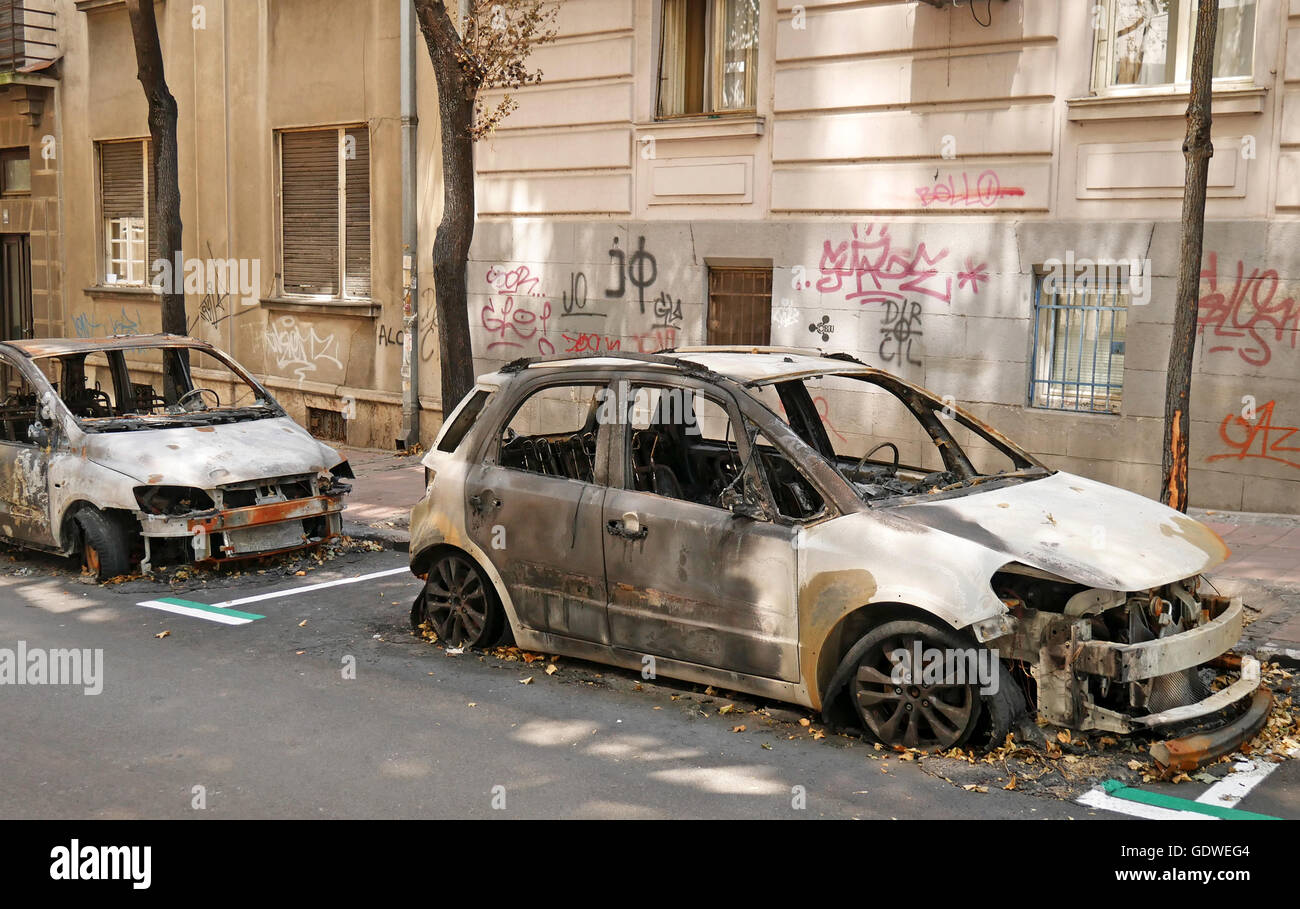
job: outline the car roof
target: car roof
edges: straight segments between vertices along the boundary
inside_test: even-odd
[[[58,338],[15,340],[2,342],[1,346],[7,347],[30,358],[39,358],[111,350],[122,350],[168,346],[209,350],[213,347],[205,342],[183,336],[168,334],[149,334],[80,339]]]
[[[709,372],[746,384],[759,385],[792,379],[829,374],[889,375],[845,354],[829,354],[811,348],[734,346],[694,346],[661,351],[653,354],[614,354],[610,355],[526,359],[514,361],[498,372],[480,378],[480,384],[494,385],[523,370],[614,367],[627,368],[648,367],[680,372]]]

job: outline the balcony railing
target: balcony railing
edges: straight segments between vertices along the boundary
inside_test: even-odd
[[[53,10],[36,0],[0,0],[0,73],[25,71],[39,69],[57,58],[56,30]]]

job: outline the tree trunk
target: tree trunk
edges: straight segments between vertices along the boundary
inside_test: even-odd
[[[1194,360],[1209,159],[1213,154],[1211,131],[1212,74],[1219,0],[1201,0],[1197,14],[1186,136],[1183,147],[1186,163],[1179,274],[1172,340],[1167,372],[1161,501],[1173,508],[1186,513],[1188,505],[1188,444],[1191,378]]]
[[[171,276],[164,286],[161,303],[161,325],[164,332],[181,335],[188,334],[185,308],[183,268],[175,267],[183,260],[177,137],[178,112],[176,102],[167,85],[153,0],[126,0],[137,59],[138,76],[147,98],[152,160],[155,177],[155,198],[150,199],[149,224],[157,239],[158,254],[170,263],[164,274]],[[153,263],[149,263],[150,274],[156,271]]]
[[[475,211],[472,125],[477,86],[467,84],[457,58],[464,53],[458,32],[449,17],[445,2],[438,0],[416,0],[415,9],[432,61],[437,84],[443,170],[444,213],[437,230],[433,250],[434,276],[441,376],[441,396],[444,419],[472,388],[474,383],[467,294],[467,261],[474,231]]]

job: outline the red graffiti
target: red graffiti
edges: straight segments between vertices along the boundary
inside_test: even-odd
[[[951,175],[946,181],[939,181],[930,186],[915,187],[922,207],[927,208],[934,204],[946,204],[950,207],[966,206],[994,207],[1001,198],[1025,196],[1024,188],[1009,186],[1003,187],[996,172],[990,169],[978,174],[973,189],[970,183],[968,173],[962,171],[959,188]]]
[[[1210,462],[1227,459],[1244,460],[1248,458],[1269,460],[1300,469],[1300,446],[1289,446],[1283,444],[1300,432],[1300,426],[1273,426],[1274,401],[1270,401],[1259,409],[1257,416],[1253,421],[1241,415],[1231,414],[1225,417],[1220,426],[1220,436],[1224,443],[1234,451],[1210,456],[1206,460]]]
[[[634,335],[632,339],[636,345],[639,353],[652,353],[659,350],[676,348],[677,344],[677,332],[675,328],[656,328],[649,332],[642,334]]]
[[[829,429],[842,441],[847,441],[846,437],[841,434],[836,428],[831,421],[829,413],[829,403],[824,396],[816,396],[813,400],[818,413],[824,425]]]
[[[506,296],[500,310],[495,307],[495,300],[490,299],[481,310],[481,324],[496,339],[489,343],[487,349],[492,350],[499,347],[525,348],[524,342],[535,342],[538,353],[542,355],[554,353],[554,345],[546,339],[547,323],[551,313],[551,303],[547,300],[540,300],[539,312],[528,309],[522,304],[530,302],[526,300],[517,301],[514,296]]]
[[[981,282],[989,282],[989,276],[986,272],[986,265],[982,263],[977,266],[972,258],[966,258],[965,270],[959,271],[957,276],[958,284],[958,289],[969,286],[973,293],[978,293]]]
[[[566,353],[598,353],[604,351],[621,351],[621,340],[594,333],[579,333],[574,336],[565,332],[562,336],[567,344]]]
[[[1211,329],[1214,340],[1229,339],[1230,343],[1217,344],[1208,348],[1209,353],[1235,350],[1244,361],[1253,366],[1263,366],[1269,363],[1273,352],[1270,344],[1280,344],[1289,336],[1290,348],[1295,349],[1300,338],[1300,307],[1293,296],[1279,299],[1279,276],[1274,269],[1253,269],[1247,277],[1243,261],[1237,260],[1235,281],[1230,292],[1220,290],[1217,269],[1217,253],[1211,252],[1208,257],[1208,264],[1201,273],[1201,279],[1208,282],[1209,292],[1201,295],[1198,310],[1198,331],[1202,334]],[[1240,343],[1234,339],[1250,338],[1246,343]]]
[[[843,241],[833,248],[830,240],[825,241],[820,264],[821,277],[816,290],[825,293],[845,292],[846,300],[856,300],[865,305],[873,302],[902,301],[910,294],[927,296],[947,303],[951,301],[952,274],[942,274],[936,266],[949,254],[946,248],[932,255],[922,241],[913,249],[895,248],[887,226],[881,226],[877,232],[871,224],[861,234],[854,224],[852,241]],[[973,291],[978,292],[978,280],[974,276],[977,272],[982,276],[984,265],[972,267],[969,260],[966,274]]]
[[[504,266],[492,265],[486,272],[485,279],[490,286],[499,291],[510,294],[538,297],[543,296],[540,290],[541,277],[532,275],[527,265],[521,265],[509,271]]]

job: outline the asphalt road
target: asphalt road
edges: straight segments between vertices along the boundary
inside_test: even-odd
[[[978,790],[956,773],[884,755],[858,740],[832,734],[819,740],[792,709],[575,661],[527,663],[471,652],[454,656],[411,635],[407,615],[419,582],[403,571],[356,582],[357,578],[405,567],[402,552],[356,550],[320,564],[308,559],[239,572],[194,575],[170,584],[140,580],[115,586],[90,585],[58,560],[0,553],[0,647],[102,649],[102,693],[88,696],[82,686],[0,685],[0,818],[397,818],[401,817],[488,818],[1058,818],[1119,817],[1046,791],[1003,790],[996,768],[988,768]],[[233,626],[136,604],[165,597],[208,604],[269,594],[233,609],[264,617]],[[1264,783],[1239,806],[1300,817],[1293,765]]]

